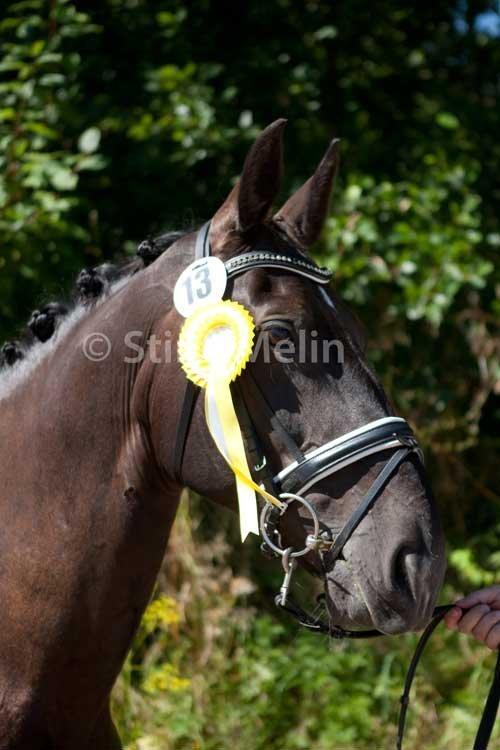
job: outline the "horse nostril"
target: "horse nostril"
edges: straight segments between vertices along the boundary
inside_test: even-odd
[[[394,558],[393,571],[393,581],[396,586],[397,587],[411,593],[412,589],[410,580],[411,556],[415,553],[409,546],[405,545],[399,548]]]

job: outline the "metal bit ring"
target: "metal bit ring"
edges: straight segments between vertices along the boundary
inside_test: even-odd
[[[278,498],[286,501],[286,505],[284,509],[279,511],[282,517],[292,502],[296,501],[303,505],[310,514],[312,518],[314,526],[312,537],[318,538],[320,528],[319,521],[315,510],[309,501],[298,495],[291,493],[281,493]],[[266,526],[269,514],[276,507],[267,502],[262,509],[260,520],[260,531],[265,542],[277,555],[284,556],[286,550],[276,545],[271,539],[267,531]],[[304,548],[298,551],[288,552],[290,558],[294,558],[306,555],[311,550],[311,546],[306,545]],[[311,537],[309,534],[307,538]]]

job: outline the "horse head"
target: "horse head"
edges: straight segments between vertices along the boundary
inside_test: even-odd
[[[388,634],[421,628],[429,620],[442,582],[445,567],[444,544],[440,523],[418,445],[407,423],[395,415],[389,400],[366,359],[358,323],[328,281],[329,273],[317,267],[308,255],[309,248],[318,240],[328,213],[329,201],[338,162],[337,142],[332,142],[312,177],[293,194],[278,212],[271,211],[282,182],[282,134],[285,121],[280,119],[263,131],[249,151],[241,177],[204,231],[211,254],[226,263],[229,279],[226,295],[244,306],[253,316],[258,334],[253,358],[236,383],[235,396],[255,479],[287,500],[287,510],[270,524],[267,512],[263,530],[272,548],[290,555],[324,581],[327,606],[331,621],[343,627],[374,627]],[[234,492],[234,478],[209,437],[202,409],[190,403],[177,420],[177,443],[180,447],[181,465],[169,454],[165,469],[186,485],[218,501],[230,503]],[[191,261],[196,237],[189,235],[174,244],[185,263]]]

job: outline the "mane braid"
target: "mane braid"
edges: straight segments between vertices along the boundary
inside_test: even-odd
[[[76,280],[76,292],[78,300],[83,304],[91,303],[97,298],[109,291],[110,286],[121,278],[128,275],[128,270],[109,263],[106,263],[95,267],[87,268],[82,269]]]
[[[69,310],[67,306],[58,302],[53,302],[44,306],[39,310],[34,310],[28,324],[28,328],[36,338],[42,343],[50,339],[54,332],[60,318],[66,315]]]
[[[149,265],[157,259],[167,249],[185,234],[185,232],[177,231],[166,233],[155,238],[147,238],[140,243],[137,249],[137,254],[143,261],[145,266]]]
[[[13,366],[18,361],[24,358],[25,353],[20,341],[15,340],[4,343],[0,350],[0,368]]]

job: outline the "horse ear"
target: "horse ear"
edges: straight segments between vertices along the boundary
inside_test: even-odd
[[[283,226],[288,235],[292,237],[300,246],[307,248],[318,240],[329,211],[329,201],[339,161],[338,146],[339,140],[334,138],[315,172],[289,199],[274,217],[274,221]]]
[[[247,232],[264,221],[268,216],[281,185],[283,166],[282,134],[287,121],[280,118],[263,130],[252,146],[246,158],[240,179],[212,219],[210,235],[213,250],[221,247],[231,234]]]

